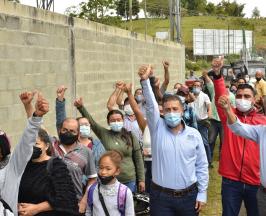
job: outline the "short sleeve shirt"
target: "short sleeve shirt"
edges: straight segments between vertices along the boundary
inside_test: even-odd
[[[261,97],[266,96],[266,81],[262,79],[258,82],[257,81],[255,85],[258,96]]]
[[[62,158],[66,164],[68,168],[74,184],[76,189],[78,199],[80,200],[82,198],[83,194],[83,189],[87,186],[82,183],[84,176],[88,178],[93,178],[97,177],[97,175],[95,167],[94,158],[92,152],[89,148],[85,146],[80,143],[77,143],[74,149],[67,153],[63,146],[57,142],[56,141],[53,145],[53,152],[55,156],[58,156]]]
[[[190,103],[190,106],[193,107],[194,111],[195,111],[196,115],[198,121],[203,120],[208,118],[208,108],[207,106],[211,103],[209,98],[207,94],[206,94],[201,91],[200,93],[194,102]]]

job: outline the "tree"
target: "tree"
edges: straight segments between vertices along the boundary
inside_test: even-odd
[[[225,15],[230,16],[239,17],[243,17],[246,15],[243,12],[245,5],[246,4],[239,4],[235,1],[231,3],[230,1],[222,0],[217,6],[216,11],[217,9],[217,14]]]
[[[129,15],[129,0],[118,0],[116,4],[116,8],[117,14],[123,17],[125,17],[128,21]],[[139,1],[137,0],[132,0],[132,16],[137,16],[140,10],[140,8]]]
[[[252,12],[252,18],[256,18],[255,19],[260,17],[260,12],[258,8],[259,7],[255,7]]]
[[[206,0],[187,0],[187,8],[189,11],[196,12],[205,12],[205,10],[207,2]]]
[[[70,16],[86,19],[106,24],[113,24],[117,25],[120,23],[120,19],[117,17],[111,16],[113,15],[113,11],[116,7],[115,1],[113,0],[90,0],[87,2],[82,2],[77,6],[73,6],[66,9],[65,14],[69,15]]]
[[[169,2],[166,0],[146,0],[147,10],[150,16],[155,17],[160,17],[164,18],[169,16]],[[142,1],[141,6],[144,10],[144,1]]]
[[[205,7],[207,13],[210,15],[215,15],[216,13],[216,7],[214,3],[210,2],[206,5],[206,9]]]

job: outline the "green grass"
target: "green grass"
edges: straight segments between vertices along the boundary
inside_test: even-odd
[[[193,16],[191,17],[182,17],[181,25],[182,27],[182,41],[186,47],[191,49],[193,45],[193,40],[192,36],[193,28],[219,29],[228,29],[228,24],[231,29],[237,29],[241,30],[243,26],[247,30],[253,30],[255,38],[254,37],[256,48],[261,49],[266,49],[266,19],[248,19],[232,17],[227,17],[222,19],[215,16]],[[155,33],[159,31],[168,31],[169,27],[169,19],[147,19],[148,26],[147,33],[148,35],[155,36]],[[133,31],[145,34],[145,19],[133,20]],[[123,23],[122,27],[129,29],[129,23]]]

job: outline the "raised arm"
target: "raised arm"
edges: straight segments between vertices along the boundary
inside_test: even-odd
[[[100,125],[96,122],[94,120],[87,110],[86,109],[83,104],[83,99],[81,98],[75,100],[74,105],[78,110],[83,117],[87,118],[90,123],[91,128],[98,138],[101,140],[103,136],[108,130]]]
[[[67,89],[66,87],[62,85],[63,86],[58,87],[57,91],[56,106],[56,126],[58,133],[61,125],[66,118],[65,100],[65,92]]]
[[[107,104],[107,109],[110,111],[114,109],[115,109],[118,98],[121,92],[121,88],[118,88],[122,85],[123,85],[122,81],[119,81],[116,83],[116,87],[114,91],[109,98]]]
[[[160,119],[160,114],[157,102],[153,93],[152,88],[150,84],[149,76],[151,75],[151,67],[150,65],[148,66],[144,66],[140,67],[139,71],[139,75],[141,79],[141,83],[143,91],[144,99],[145,97],[146,102],[147,120],[151,133],[154,132]]]
[[[39,93],[36,102],[35,107],[35,111],[32,117],[28,119],[28,123],[22,135],[20,142],[16,146],[7,165],[5,179],[3,188],[1,188],[1,198],[5,200],[9,205],[12,208],[13,212],[17,212],[17,197],[14,199],[10,194],[17,185],[13,184],[10,180],[13,179],[17,179],[21,178],[26,166],[32,155],[33,147],[35,145],[38,132],[42,122],[42,116],[46,114],[49,110],[49,105],[47,101]],[[15,197],[18,194],[14,194]]]
[[[129,102],[132,109],[135,115],[139,126],[143,133],[147,124],[147,123],[142,112],[141,111],[135,99],[133,94],[132,93],[132,85],[131,83],[129,84],[125,84],[123,90],[124,88],[124,92],[128,95]]]
[[[218,101],[218,102],[223,109],[225,114],[227,117],[228,126],[232,131],[238,135],[248,139],[250,139],[256,142],[257,143],[259,143],[259,131],[262,126],[256,125],[257,126],[245,124],[239,121],[239,120],[234,113],[231,107],[231,103],[228,97],[226,96],[221,96]]]
[[[117,98],[116,103],[117,104],[119,108],[123,106],[124,104],[123,105],[123,100],[124,92],[123,87],[125,83],[123,81],[119,81],[121,82],[117,85],[117,89],[118,87],[120,89],[120,93],[119,93]]]
[[[26,112],[27,118],[28,118],[32,117],[33,111],[34,113],[34,108],[32,104],[32,101],[34,97],[35,93],[36,92],[24,92],[20,94],[20,99],[24,106]]]
[[[162,95],[164,94],[167,89],[168,86],[170,81],[169,67],[170,65],[168,61],[164,61],[162,62],[164,69],[164,80],[161,86],[160,91]]]

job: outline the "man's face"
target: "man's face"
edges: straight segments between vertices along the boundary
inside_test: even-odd
[[[176,112],[183,113],[183,108],[179,102],[178,100],[170,100],[172,101],[168,101],[163,104],[163,110],[164,114],[166,114],[172,112]]]
[[[124,121],[121,115],[119,114],[112,114],[109,118],[109,123],[108,121],[109,124],[113,122],[123,122]]]
[[[251,101],[254,106],[255,101],[255,97],[254,97],[252,92],[251,90],[247,88],[248,89],[241,89],[237,90],[236,95],[236,99],[243,99]]]
[[[243,79],[239,79],[238,81],[238,85],[245,84],[245,80]]]
[[[261,71],[257,71],[255,77],[258,78],[263,78],[263,73]]]
[[[201,88],[201,83],[199,82],[194,82],[193,87],[196,88]]]
[[[78,121],[74,119],[69,119],[71,120],[66,120],[63,124],[62,128],[60,130],[61,133],[64,133],[69,132],[73,134],[74,135],[78,135],[79,131],[78,130]]]
[[[135,96],[142,95],[142,91],[143,90],[140,89],[136,90],[135,95]]]

